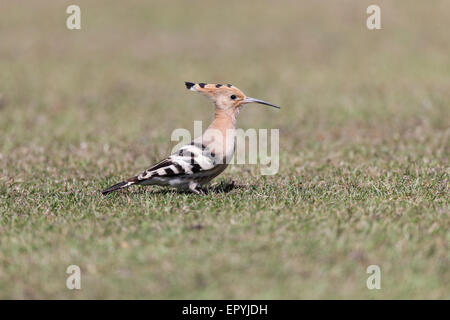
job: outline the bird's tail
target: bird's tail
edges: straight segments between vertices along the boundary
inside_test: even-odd
[[[133,177],[125,181],[123,181],[112,186],[100,192],[104,195],[105,195],[111,192],[121,189],[126,188],[137,183],[137,177]]]

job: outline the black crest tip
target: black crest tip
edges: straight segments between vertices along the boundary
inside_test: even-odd
[[[189,82],[185,82],[186,87],[188,90],[192,88],[195,84],[196,83]]]

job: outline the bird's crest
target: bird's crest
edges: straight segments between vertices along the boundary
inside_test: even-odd
[[[188,90],[195,91],[199,92],[211,97],[216,96],[220,94],[225,94],[236,95],[237,97],[242,99],[245,98],[245,94],[241,90],[234,86],[230,84],[221,84],[201,83],[185,82],[186,87]]]

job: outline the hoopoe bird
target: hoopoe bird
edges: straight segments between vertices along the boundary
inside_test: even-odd
[[[235,138],[236,118],[243,105],[250,103],[256,103],[274,107],[279,109],[280,107],[265,101],[248,97],[240,90],[232,85],[213,84],[185,82],[186,89],[200,93],[211,99],[215,108],[214,120],[201,136],[195,139],[189,144],[182,147],[176,152],[139,174],[112,186],[102,191],[104,195],[114,191],[136,185],[149,185],[170,186],[181,190],[190,191],[196,194],[204,194],[202,187],[207,184],[225,170],[234,153],[235,145]]]

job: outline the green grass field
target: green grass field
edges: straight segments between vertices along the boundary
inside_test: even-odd
[[[130,1],[0,1],[0,298],[37,299],[43,298],[234,299],[319,299],[361,299],[450,298],[449,234],[450,74],[450,1],[376,1],[381,6],[382,30],[369,31],[366,27],[366,7],[375,1]],[[220,184],[204,197],[154,187],[129,189],[103,197],[98,191],[134,174],[166,156],[175,144],[169,138],[175,128],[193,129],[193,120],[211,121],[214,109],[206,99],[185,89],[183,81],[232,83],[249,95],[281,105],[281,111],[249,104],[239,115],[238,128],[280,128],[280,171],[274,176],[261,176],[258,165],[232,165],[214,182]],[[81,8],[81,30],[66,30],[66,7],[76,2]],[[66,289],[66,268],[73,264],[81,266],[81,290]],[[368,265],[380,265],[382,290],[367,290]],[[219,190],[233,180],[239,186],[226,192]]]

